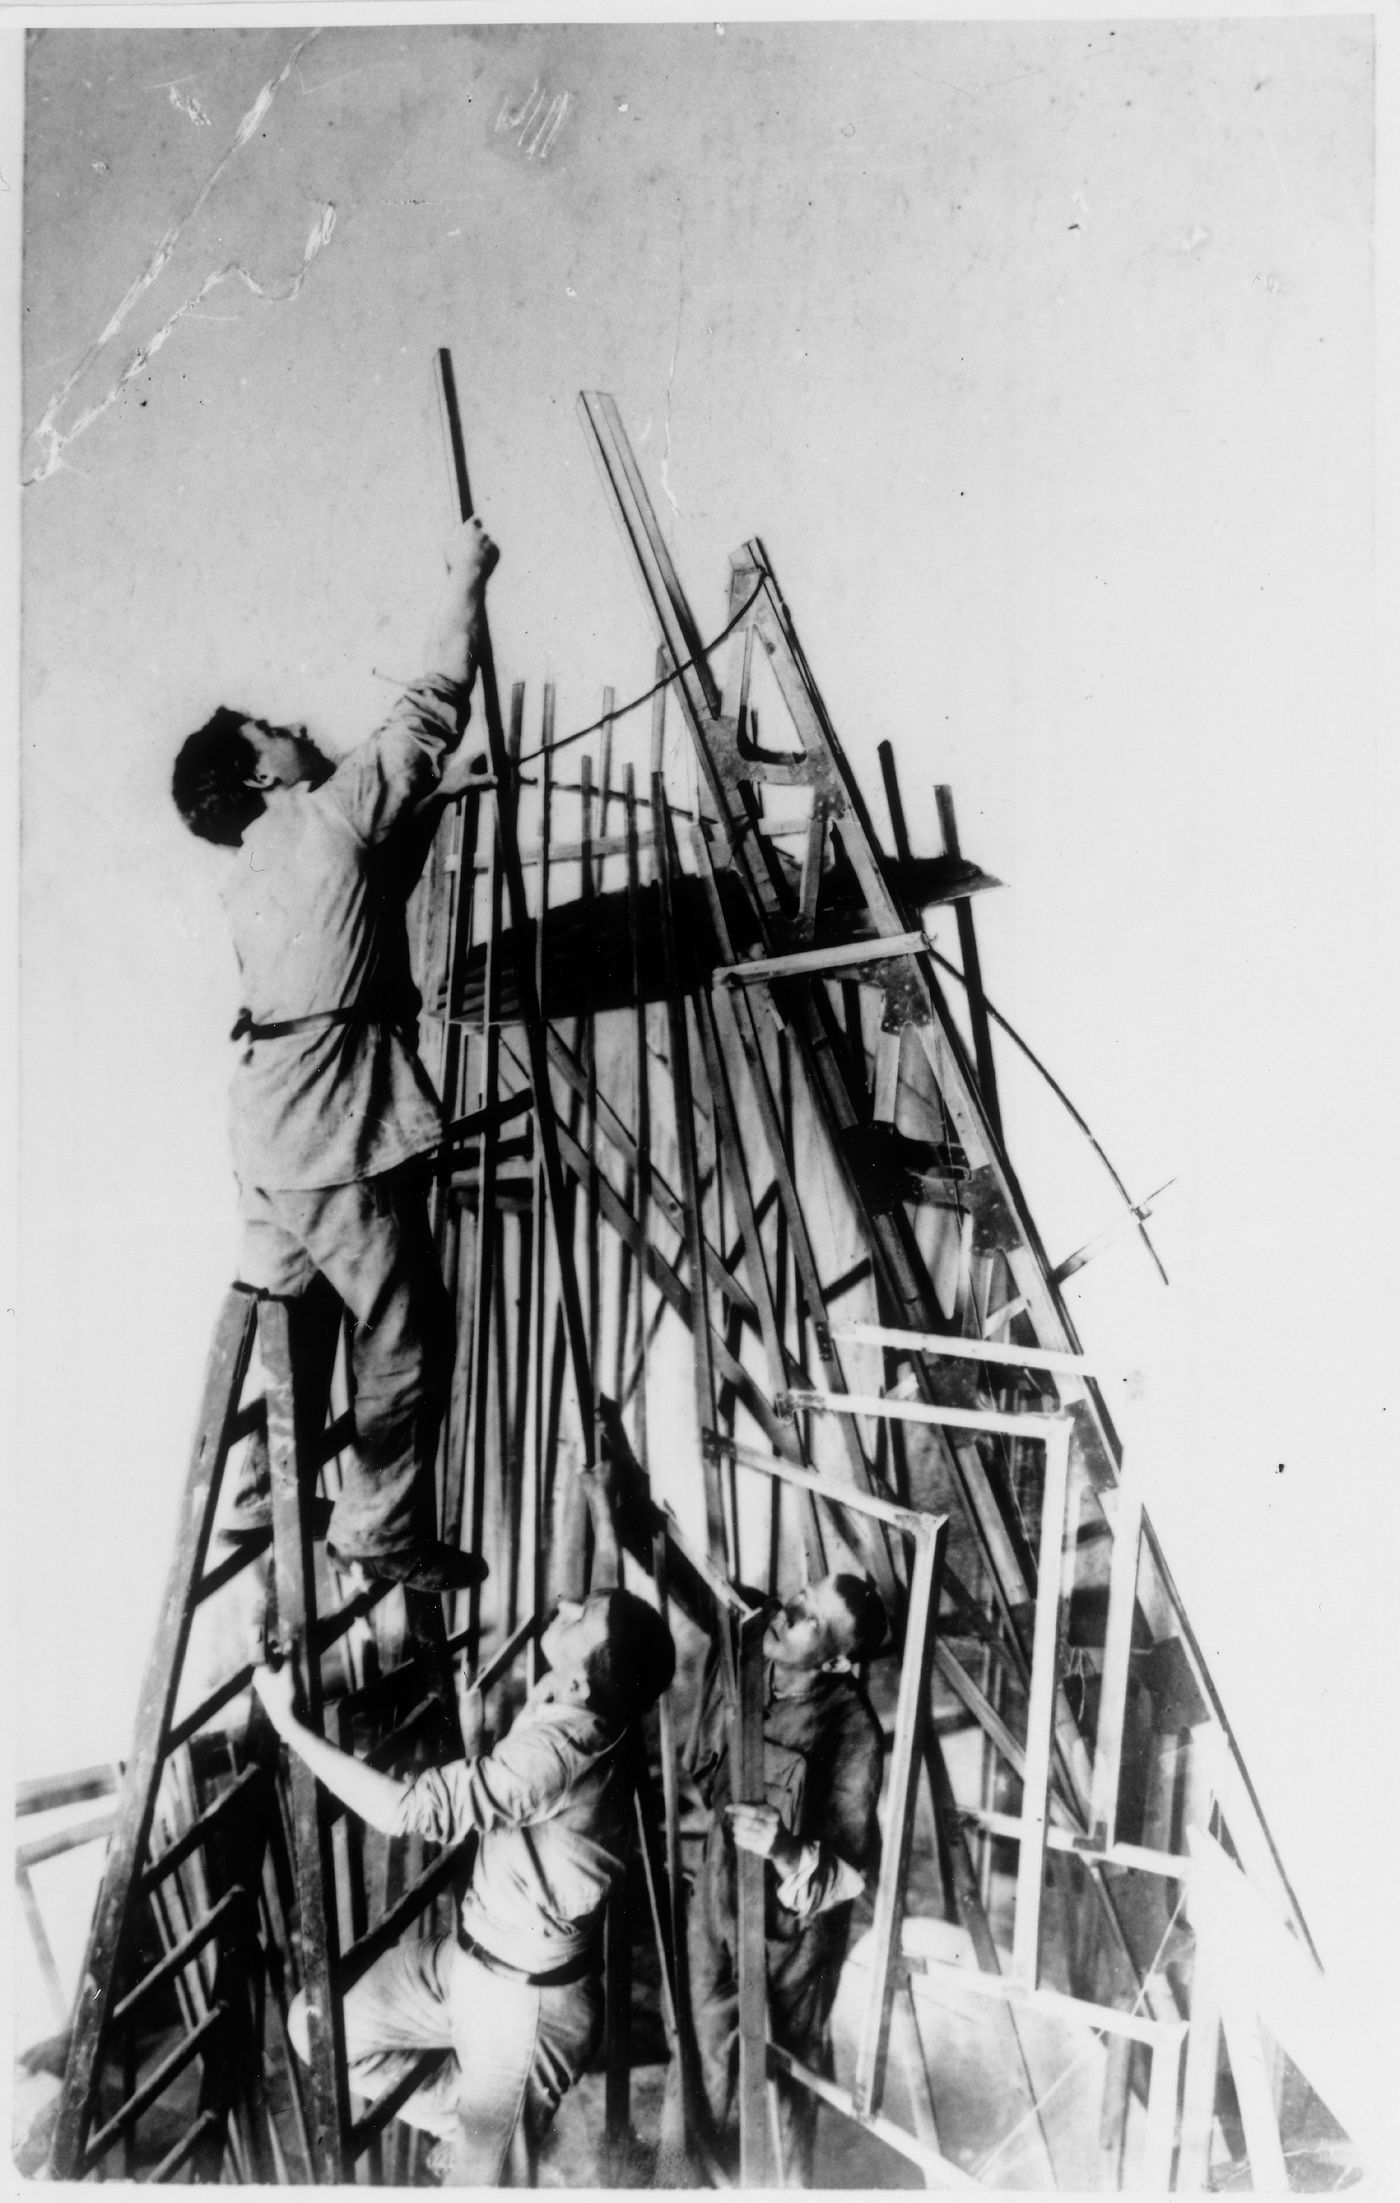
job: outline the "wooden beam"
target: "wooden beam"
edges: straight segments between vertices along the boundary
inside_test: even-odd
[[[256,1323],[256,1296],[235,1287],[224,1300],[209,1357],[190,1470],[180,1506],[180,1522],[154,1640],[142,1680],[134,1736],[101,1890],[88,1938],[52,2151],[54,2175],[63,2179],[79,2177],[105,2046],[117,1966],[130,1924],[133,1894],[150,1835],[157,1785],[189,1636],[196,1588],[202,1576],[229,1439],[250,1357]]]
[[[1025,1763],[1021,1814],[1022,1830],[1017,1876],[1013,1940],[1013,1974],[1032,1988],[1037,1985],[1049,1778],[1053,1736],[1060,1599],[1069,1499],[1069,1425],[1064,1422],[1047,1436]]]
[[[349,2176],[346,2143],[349,2121],[342,2008],[333,1983],[339,1948],[332,1846],[315,1775],[299,1753],[290,1752],[294,1853],[310,2055],[310,2110],[315,2178],[336,2185]],[[267,1373],[268,1442],[272,1481],[277,1627],[282,1654],[295,1660],[306,1727],[324,1735],[320,1660],[312,1635],[315,1619],[314,1566],[308,1512],[303,1506],[297,1449],[288,1304],[271,1298],[261,1303],[259,1345]]]
[[[949,1528],[945,1517],[924,1516],[915,1538],[915,1558],[910,1576],[899,1689],[889,1767],[884,1845],[871,1934],[871,1984],[858,2052],[852,2096],[857,2111],[864,2116],[880,2108],[896,1980],[896,1962],[903,1913],[916,1798],[915,1773],[921,1760],[941,1568]]]
[[[928,938],[921,930],[890,936],[878,936],[776,957],[759,957],[717,969],[712,976],[714,985],[731,987],[758,983],[767,985],[799,977],[820,977],[828,972],[841,972],[929,950]]]
[[[1105,1850],[1115,1843],[1130,1660],[1135,1615],[1142,1514],[1142,1503],[1136,1480],[1125,1475],[1119,1486],[1113,1540],[1103,1666],[1101,1677],[1089,1818],[1096,1844]]]
[[[503,861],[517,967],[516,984],[536,1104],[536,1123],[550,1214],[553,1220],[560,1293],[570,1360],[578,1395],[586,1463],[593,1464],[595,1441],[589,1352],[571,1246],[564,1231],[563,1184],[543,1022],[530,953],[530,918],[518,845],[516,780],[507,752],[488,623],[482,611],[477,636],[480,687],[493,773],[497,776],[497,833]],[[442,348],[437,355],[438,379],[451,466],[461,518],[470,519],[473,508],[450,352]]]
[[[772,2158],[767,2081],[767,2039],[768,2033],[765,1910],[767,1860],[736,1846],[735,1861],[737,1896],[736,1945],[738,2000],[738,2098],[740,2137],[740,2182],[747,2189],[769,2184]],[[765,1670],[763,1655],[764,1613],[746,1614],[734,1633],[738,1685],[730,1743],[732,1796],[736,1804],[765,1802],[763,1717]]]
[[[986,1000],[982,984],[980,959],[971,900],[967,896],[956,900],[955,909],[969,1014],[973,1036],[978,1088],[988,1124],[1000,1144],[1003,1134]],[[947,784],[937,784],[935,794],[946,856],[956,861],[961,855],[952,790]]]

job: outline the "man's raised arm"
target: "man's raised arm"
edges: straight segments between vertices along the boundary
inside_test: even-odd
[[[447,546],[448,578],[425,642],[425,674],[445,677],[464,689],[470,689],[479,659],[479,640],[484,614],[486,583],[499,558],[499,551],[475,515],[457,528]]]

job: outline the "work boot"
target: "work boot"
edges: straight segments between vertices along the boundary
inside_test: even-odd
[[[365,1578],[401,1585],[406,1590],[427,1593],[442,1593],[465,1590],[483,1581],[489,1573],[488,1564],[478,1555],[433,1539],[422,1539],[396,1551],[380,1554],[356,1554],[343,1552],[331,1543],[327,1547],[328,1557],[341,1572],[358,1573]]]

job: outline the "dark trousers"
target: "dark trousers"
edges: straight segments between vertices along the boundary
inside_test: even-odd
[[[732,2113],[738,2066],[738,1982],[733,1934],[714,1922],[703,1872],[689,1906],[687,1929],[690,2005],[701,2083],[716,2145],[721,2151]],[[849,1930],[849,1907],[842,1907],[840,1921],[826,1914],[789,1940],[766,1940],[769,2022],[773,2040],[821,2076],[832,2074],[829,2022]],[[777,2081],[778,2123],[786,2186],[811,2186],[817,2102],[807,2089],[781,2078]],[[663,2160],[673,2168],[675,2138],[679,2130],[680,2074],[674,2063],[668,2075],[667,2103],[663,2111]]]

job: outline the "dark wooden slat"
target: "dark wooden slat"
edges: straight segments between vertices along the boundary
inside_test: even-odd
[[[110,1763],[103,1764],[64,1775],[33,1778],[16,1784],[15,1812],[18,1818],[84,1802],[96,1797],[114,1795],[121,1787],[122,1776],[120,1766]]]
[[[666,1005],[677,1139],[681,1165],[683,1210],[694,1303],[694,1375],[697,1424],[702,1444],[715,1433],[716,1395],[714,1369],[714,1344],[707,1305],[705,1253],[684,979],[675,921],[674,879],[678,866],[660,760],[653,757],[652,802],[658,833],[656,860],[662,899],[663,948],[667,985]],[[724,1555],[732,1573],[736,1559],[724,1508],[719,1466],[711,1447],[703,1452],[708,1545],[712,1555]]]
[[[90,1932],[52,2154],[53,2169],[60,2179],[77,2176],[92,2111],[92,2094],[103,2051],[116,1970],[130,1915],[134,1884],[149,1839],[158,1778],[191,1623],[194,1588],[202,1575],[227,1447],[228,1426],[236,1408],[251,1352],[257,1305],[254,1295],[236,1288],[225,1299],[210,1355],[192,1462],[181,1507],[180,1528],[138,1706],[134,1742],[103,1883]]]
[[[767,2083],[767,2041],[768,2031],[765,1920],[766,1860],[736,1847],[735,1862],[737,1898],[736,1939],[739,2053],[738,2092],[741,2184],[745,2189],[767,2185],[772,2172]],[[760,1612],[745,1617],[736,1631],[737,1693],[731,1739],[733,1801],[737,1803],[765,1802],[763,1714],[765,1673],[762,1646],[766,1617]]]
[[[585,1458],[592,1465],[595,1441],[589,1353],[571,1245],[563,1230],[564,1188],[543,1024],[530,952],[530,919],[519,852],[516,789],[518,775],[507,754],[488,622],[483,611],[478,630],[479,679],[492,768],[497,780],[497,834],[502,855],[516,956],[516,983],[524,1022],[541,1155],[554,1234],[566,1338],[579,1400]],[[454,484],[462,520],[470,519],[473,509],[451,355],[443,348],[437,355],[439,386]]]
[[[188,2131],[161,2159],[145,2178],[149,2184],[164,2184],[174,2177],[202,2145],[219,2131],[221,2123],[217,2114],[208,2110],[197,2117]]]
[[[249,1892],[240,1885],[235,1885],[218,1902],[212,1911],[196,1924],[183,1939],[114,2006],[112,2017],[114,2023],[125,2020],[149,1995],[179,1972],[187,1962],[217,1936],[231,1913],[249,1902]]]
[[[853,2088],[853,2100],[860,2116],[880,2111],[897,1973],[899,1945],[917,1794],[915,1780],[922,1756],[923,1727],[926,1721],[940,1574],[949,1526],[944,1518],[925,1517],[910,1576],[898,1699],[888,1776],[885,1833],[870,1945],[871,1984]]]
[[[973,1040],[978,1086],[986,1118],[999,1144],[1003,1138],[1000,1109],[986,1000],[983,988],[978,943],[971,899],[963,896],[954,904]],[[940,783],[935,792],[945,852],[955,862],[961,857],[952,788]]]
[[[427,2053],[413,2063],[394,2085],[381,2096],[376,2098],[369,2111],[353,2122],[348,2136],[348,2152],[353,2159],[359,2157],[381,2133],[402,2107],[434,2070],[438,2062],[437,2053]]]
[[[439,1892],[449,1885],[475,1839],[474,1832],[440,1852],[433,1864],[418,1875],[392,1909],[342,1955],[336,1974],[338,1996],[342,1998],[381,1954],[390,1948]]]
[[[337,1953],[334,1863],[316,1778],[299,1754],[290,1754],[295,1859],[310,2056],[310,2118],[316,2179],[332,2185],[347,2177],[345,2141],[348,2119],[342,2011],[332,1983]],[[323,1734],[320,1659],[307,1645],[315,1620],[314,1574],[308,1519],[300,1504],[290,1332],[285,1304],[268,1301],[261,1326],[262,1353],[268,1372],[268,1425],[275,1535],[277,1620],[283,1651],[296,1660],[307,1727]]]
[[[170,2084],[191,2062],[214,2031],[222,2026],[227,2016],[227,2008],[221,2004],[212,2008],[208,2014],[164,2059],[146,2081],[88,2141],[84,2155],[84,2167],[89,2170],[163,2093]]]

